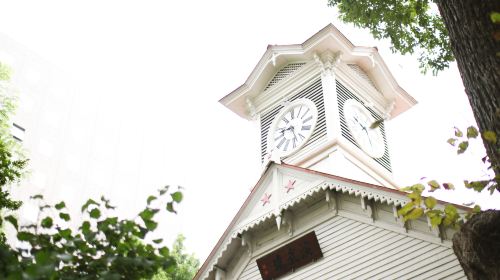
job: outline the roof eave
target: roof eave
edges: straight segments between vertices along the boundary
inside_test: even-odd
[[[311,59],[315,53],[320,54],[331,46],[335,46],[335,51],[340,51],[342,54],[342,59],[348,62],[360,63],[365,65],[365,68],[371,69],[378,83],[382,93],[387,99],[394,103],[394,107],[391,110],[390,118],[394,117],[410,108],[416,104],[416,100],[412,97],[403,89],[399,86],[375,47],[354,46],[332,23],[328,25],[305,41],[301,44],[289,45],[269,45],[267,49],[244,83],[233,91],[218,101],[243,118],[250,120],[252,117],[250,113],[251,102],[254,97],[260,93],[271,76],[279,69],[290,61]]]

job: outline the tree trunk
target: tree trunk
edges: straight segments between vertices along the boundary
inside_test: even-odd
[[[454,54],[474,116],[481,134],[488,130],[494,131],[499,138],[496,144],[483,140],[489,158],[496,176],[496,181],[500,182],[500,42],[498,38],[500,31],[500,24],[494,24],[490,18],[491,12],[500,12],[500,0],[436,0],[439,10],[449,34],[451,48]],[[500,211],[487,211],[472,217],[453,238],[453,248],[466,274],[469,279],[500,279]]]
[[[495,174],[500,178],[500,157],[499,152],[500,144],[500,42],[494,38],[494,32],[500,32],[500,24],[494,24],[490,18],[492,12],[500,12],[500,0],[436,0],[439,10],[449,34],[450,44],[458,66],[470,104],[474,114],[479,129],[482,133],[487,130],[494,131],[499,138],[496,144],[484,142],[488,156],[494,169]]]
[[[453,240],[453,249],[468,278],[472,280],[481,279],[500,279],[500,211],[496,210],[489,210],[473,216],[466,224],[462,226],[461,230],[454,235]]]

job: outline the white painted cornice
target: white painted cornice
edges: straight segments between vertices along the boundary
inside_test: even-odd
[[[399,86],[392,75],[375,47],[370,47],[354,46],[334,25],[330,24],[321,30],[301,44],[289,45],[269,45],[267,49],[245,82],[239,87],[221,99],[221,103],[240,116],[247,119],[252,119],[255,114],[261,112],[252,112],[247,105],[247,100],[252,100],[259,99],[267,84],[280,69],[289,63],[301,61],[309,61],[314,60],[315,54],[322,54],[326,52],[337,53],[341,54],[342,61],[346,63],[354,63],[360,66],[373,80],[379,90],[387,101],[382,103],[390,103],[394,102],[394,106],[386,106],[393,111],[387,113],[387,117],[391,118],[405,111],[417,103],[405,90]]]

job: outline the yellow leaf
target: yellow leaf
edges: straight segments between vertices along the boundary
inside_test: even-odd
[[[398,211],[398,215],[401,216],[405,216],[408,212],[412,210],[414,205],[412,202],[409,202],[400,209]]]
[[[378,127],[383,123],[383,119],[379,119],[381,120],[377,120],[370,125],[370,128],[373,129],[377,128]]]
[[[471,126],[467,128],[467,138],[476,138],[478,136],[478,132],[476,128],[473,126]]]
[[[483,133],[483,136],[485,140],[491,143],[496,144],[497,140],[497,136],[495,132],[491,131],[488,130]]]
[[[435,180],[432,180],[426,183],[431,187],[431,191],[435,191],[435,190],[440,188],[440,187],[439,183]]]
[[[430,196],[429,197],[425,199],[424,204],[425,204],[427,208],[432,209],[437,205],[437,201],[434,197]]]
[[[415,208],[407,214],[404,218],[405,221],[410,220],[414,220],[419,218],[423,215],[424,211],[423,208],[418,207],[416,208]]]

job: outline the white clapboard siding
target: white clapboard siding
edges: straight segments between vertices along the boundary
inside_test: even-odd
[[[378,227],[372,224],[361,222],[338,216],[314,228],[323,254],[323,258],[296,271],[279,278],[281,280],[322,279],[466,279],[461,267],[451,248],[438,243],[434,243]],[[240,276],[240,280],[251,280],[262,279],[254,258],[249,263]]]
[[[239,278],[241,280],[260,279],[261,279],[260,272],[255,261],[254,260],[250,262]]]

